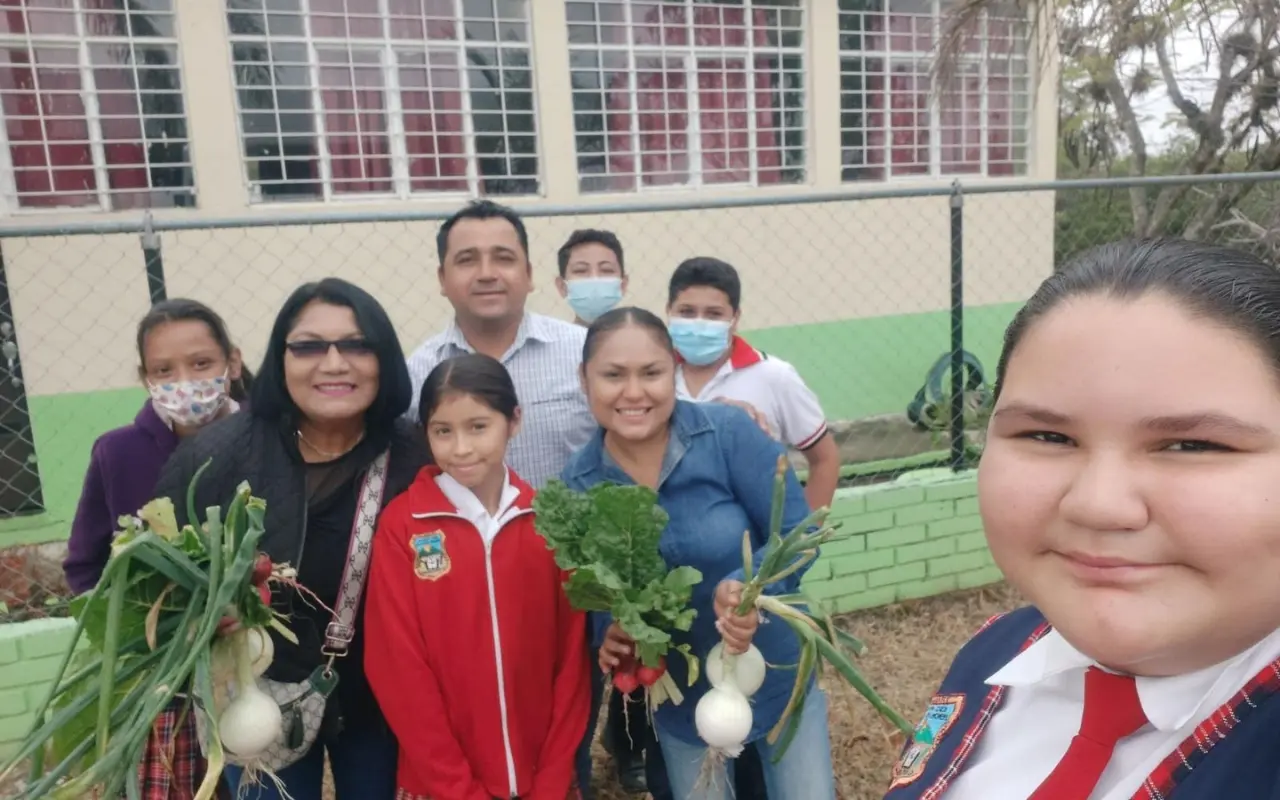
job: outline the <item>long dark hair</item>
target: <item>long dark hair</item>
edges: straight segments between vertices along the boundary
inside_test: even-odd
[[[471,396],[510,420],[514,419],[518,403],[517,393],[509,372],[498,360],[480,353],[470,353],[447,359],[438,364],[427,377],[422,386],[418,408],[419,420],[424,428],[446,394],[454,392]]]
[[[383,306],[368,292],[345,280],[333,277],[302,285],[287,298],[273,324],[265,354],[251,393],[250,412],[261,418],[280,421],[291,429],[298,421],[299,411],[287,389],[284,366],[287,337],[304,307],[315,301],[351,309],[361,333],[375,354],[379,365],[379,385],[375,399],[365,413],[366,440],[383,448],[389,440],[396,420],[408,410],[412,397],[411,381],[403,352],[393,325]]]
[[[198,301],[186,298],[174,298],[161,301],[153,305],[139,323],[136,336],[136,344],[141,372],[146,373],[145,345],[148,335],[156,328],[166,323],[188,321],[194,321],[204,323],[226,359],[230,359],[235,349],[223,319],[209,307]],[[248,367],[242,364],[240,378],[229,382],[229,396],[238,402],[243,402],[248,396],[254,378]]]
[[[1102,245],[1081,254],[1060,271],[1046,279],[1016,315],[1006,331],[1003,350],[998,366],[995,393],[998,398],[1011,356],[1034,322],[1073,296],[1102,295],[1120,299],[1135,299],[1151,293],[1162,293],[1202,317],[1239,332],[1257,344],[1280,371],[1280,270],[1247,253],[1221,246],[1177,238],[1168,237],[1138,240],[1130,239]]]

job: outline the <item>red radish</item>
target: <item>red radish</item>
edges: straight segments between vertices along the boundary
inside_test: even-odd
[[[273,565],[269,556],[264,553],[259,553],[255,561],[253,569],[251,573],[251,583],[258,585],[262,585],[271,577],[273,569]]]
[[[662,660],[657,667],[650,667],[646,665],[642,665],[636,670],[636,675],[640,684],[646,688],[651,687],[665,674],[666,670],[665,660]]]
[[[271,591],[265,582],[257,585],[257,588],[261,599],[264,605],[271,606]]]
[[[625,695],[629,695],[639,687],[640,682],[637,676],[634,672],[615,672],[612,677],[612,683],[615,689],[621,692]]]

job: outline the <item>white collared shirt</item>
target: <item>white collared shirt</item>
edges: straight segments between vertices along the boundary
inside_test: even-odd
[[[696,395],[690,392],[685,378],[683,365],[677,365],[676,388],[678,398],[699,402],[713,401],[721,397],[749,404],[766,417],[772,437],[798,450],[808,449],[818,442],[828,430],[826,418],[817,397],[790,363],[758,351],[743,339],[735,336],[732,341],[730,357]]]
[[[1083,712],[1084,672],[1095,663],[1067,642],[1057,631],[1051,631],[986,680],[988,684],[1008,686],[1001,709],[994,715],[969,762],[945,793],[945,800],[1025,800],[1051,772],[1067,750],[1080,725]],[[1189,674],[1159,678],[1137,677],[1138,696],[1150,723],[1119,743],[1090,800],[1129,800],[1155,768],[1191,734],[1198,724],[1227,702],[1257,674],[1280,655],[1280,629],[1252,647],[1225,662]]]
[[[474,493],[450,476],[444,473],[437,475],[434,479],[444,495],[455,507],[460,515],[472,523],[480,533],[486,544],[491,544],[498,532],[511,518],[522,512],[514,506],[520,492],[510,483],[510,474],[508,470],[504,477],[504,484],[497,513],[491,515]]]
[[[526,311],[513,343],[500,360],[511,375],[522,411],[521,430],[508,446],[507,463],[536,489],[543,487],[547,480],[558,476],[574,452],[587,443],[598,427],[583,394],[579,372],[586,329],[577,325]],[[433,368],[446,359],[474,351],[454,321],[446,330],[426,341],[407,359],[414,399],[406,416],[417,424],[417,406],[422,385]]]

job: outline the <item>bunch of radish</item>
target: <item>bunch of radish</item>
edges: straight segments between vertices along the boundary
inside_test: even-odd
[[[884,702],[858,671],[844,651],[846,647],[858,656],[866,649],[860,641],[841,629],[803,594],[765,595],[765,588],[796,575],[818,557],[820,546],[839,540],[834,527],[826,523],[828,508],[818,509],[784,536],[781,531],[788,465],[785,455],[779,457],[776,467],[768,551],[757,570],[749,531],[743,535],[743,553],[745,584],[736,614],[743,617],[753,610],[780,619],[794,631],[801,646],[794,687],[787,705],[765,739],[774,746],[774,760],[780,759],[793,740],[812,679],[824,659],[898,729],[909,736],[915,728]],[[695,729],[708,748],[699,784],[714,783],[726,760],[739,756],[754,725],[750,698],[763,685],[769,666],[754,645],[738,656],[727,652],[723,643],[716,644],[703,661],[711,688],[699,701],[695,709]]]
[[[656,666],[647,665],[635,657],[628,657],[610,674],[610,681],[613,689],[629,696],[639,689],[643,689],[646,705],[650,712],[654,711],[664,702],[669,699],[676,704],[683,702],[683,696],[677,685],[667,672],[665,658],[660,657]]]

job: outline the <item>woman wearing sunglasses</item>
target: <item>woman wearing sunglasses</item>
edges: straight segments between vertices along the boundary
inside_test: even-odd
[[[229,766],[226,781],[247,800],[321,800],[325,757],[331,763],[338,800],[393,800],[398,748],[363,675],[362,584],[350,579],[365,572],[359,558],[351,559],[352,546],[377,514],[358,514],[362,505],[376,510],[402,492],[431,457],[421,433],[400,418],[409,407],[413,390],[396,333],[383,307],[362,289],[335,277],[300,286],[286,301],[273,326],[261,370],[252,387],[248,413],[236,414],[207,428],[181,446],[163,470],[158,491],[185,511],[185,490],[199,467],[210,461],[198,484],[196,508],[227,506],[240,482],[248,481],[254,495],[266,499],[266,531],[260,548],[275,562],[292,564],[310,597],[273,584],[272,607],[286,615],[297,645],[273,633],[274,661],[259,683],[283,706],[286,734],[268,752],[281,783],[241,787],[242,770]],[[302,705],[304,712],[291,720],[289,701],[315,675],[327,676],[330,663],[338,682],[325,700],[312,691]],[[341,612],[340,593],[352,610],[348,625],[333,613]]]

